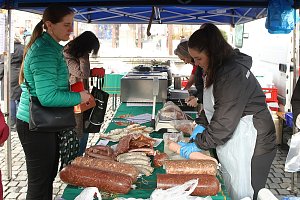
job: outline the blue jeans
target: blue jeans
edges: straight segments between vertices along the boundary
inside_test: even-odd
[[[87,144],[89,136],[89,133],[83,133],[83,135],[79,142],[79,149],[78,156],[82,156],[84,154]]]
[[[16,124],[16,115],[19,103],[19,101],[17,100],[10,100],[10,110],[11,120],[10,125],[13,126]]]

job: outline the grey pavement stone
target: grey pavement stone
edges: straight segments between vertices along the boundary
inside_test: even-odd
[[[7,199],[17,199],[19,195],[19,193],[10,193],[4,198]]]
[[[286,189],[277,189],[278,193],[282,195],[290,195],[290,192]]]
[[[268,188],[273,189],[280,188],[279,184],[275,183],[271,183],[267,184],[268,186]]]
[[[274,183],[282,183],[282,180],[279,178],[271,178],[271,181]]]
[[[9,182],[7,186],[10,187],[12,187],[17,186],[18,182],[12,181],[10,182]]]
[[[27,184],[25,188],[24,186],[20,191],[22,193],[26,193],[27,191]]]
[[[14,179],[17,181],[22,181],[27,180],[27,176],[21,175],[18,176]]]
[[[286,188],[290,187],[290,183],[281,183],[280,186],[282,189],[288,189]]]
[[[16,186],[21,187],[21,189],[26,186],[27,186],[27,181],[20,181],[18,185]]]
[[[273,173],[274,177],[284,178],[282,177],[284,177],[282,173]]]
[[[278,195],[278,193],[275,189],[271,189],[269,190],[273,193],[271,194]]]
[[[268,178],[267,179],[266,183],[268,184],[272,183],[271,178]],[[270,177],[270,173],[269,176]]]
[[[20,200],[25,200],[26,198],[26,193],[20,193],[20,196],[17,198]]]
[[[277,173],[284,173],[284,170],[276,168],[274,168],[274,172]]]
[[[291,183],[291,179],[289,178],[282,178],[282,182],[287,183]]]

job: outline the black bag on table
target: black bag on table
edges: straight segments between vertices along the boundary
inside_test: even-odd
[[[107,103],[109,98],[109,94],[106,92],[102,90],[104,82],[104,78],[97,78],[96,85],[97,86],[93,86],[91,93],[91,94],[94,98],[96,103],[96,106],[84,112],[83,113],[84,128],[84,132],[93,133],[98,133],[104,120],[105,115],[107,106]]]
[[[48,107],[42,106],[38,98],[34,96],[31,96],[29,90],[29,86],[26,80],[25,81],[28,91],[30,100],[29,111],[29,130],[31,131],[46,132],[58,132],[64,130],[68,130],[73,129],[76,125],[74,113],[74,107]]]

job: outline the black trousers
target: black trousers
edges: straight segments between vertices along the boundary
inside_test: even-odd
[[[277,148],[271,152],[258,156],[256,156],[252,158],[251,167],[251,182],[254,192],[253,200],[256,200],[259,190],[265,187],[265,186],[270,169],[272,162],[276,156]]]
[[[29,131],[29,123],[17,119],[17,129],[18,135],[25,153],[26,162],[28,178],[28,186],[26,200],[52,200],[53,190],[53,182],[57,174],[58,168],[59,154],[58,137],[58,133],[33,132]]]

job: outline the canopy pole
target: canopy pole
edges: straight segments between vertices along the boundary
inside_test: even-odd
[[[11,11],[12,10],[8,9],[8,12],[5,25],[6,23],[5,36],[6,34],[5,41],[4,64],[4,112],[6,117],[6,121],[10,127],[11,118],[10,113],[10,70],[11,62],[10,64],[11,57],[10,52],[11,34],[10,36],[11,30]],[[12,176],[12,155],[11,150],[12,152],[11,143],[11,128],[9,128],[9,136],[6,143],[6,151],[7,171],[7,176],[8,180],[11,180]]]

